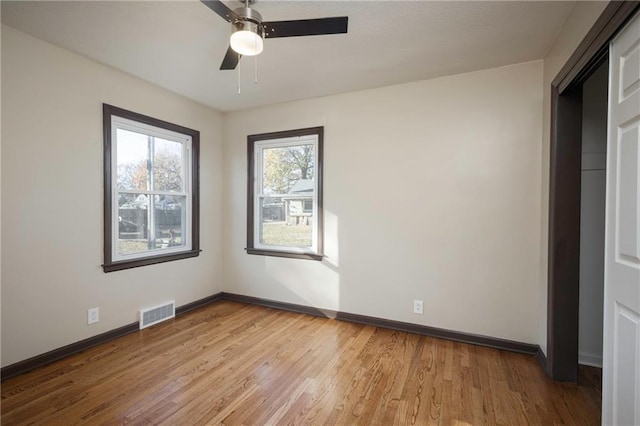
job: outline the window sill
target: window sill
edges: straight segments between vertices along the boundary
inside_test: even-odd
[[[245,248],[247,254],[260,255],[277,257],[290,258],[319,261],[322,261],[324,257],[323,255],[310,253],[300,253],[283,251],[249,248]]]
[[[106,263],[102,266],[105,273],[127,269],[139,267],[172,261],[199,256],[201,250],[192,250],[192,251],[163,255],[141,258],[130,260]]]

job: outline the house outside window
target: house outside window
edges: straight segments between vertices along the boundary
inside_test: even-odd
[[[322,226],[322,167],[323,127],[312,128],[248,136],[249,167],[248,222],[247,253],[254,254],[321,260],[323,255]]]
[[[198,221],[198,170],[199,132],[105,104],[103,108],[104,131],[105,209],[104,240],[104,271],[106,272],[197,256],[199,252]]]

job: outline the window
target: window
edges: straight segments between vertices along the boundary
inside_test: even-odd
[[[322,226],[323,222],[322,194],[323,127],[304,129],[248,136],[249,177],[248,182],[248,222],[247,253],[254,254],[320,260],[323,256]]]
[[[103,270],[107,272],[198,256],[199,252],[199,203],[198,176],[199,132],[119,108],[103,104],[104,145],[104,261]]]

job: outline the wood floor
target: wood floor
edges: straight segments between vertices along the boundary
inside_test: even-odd
[[[600,394],[597,387],[554,383],[545,376],[534,357],[427,337],[227,301],[221,301],[168,322],[122,338],[1,383],[1,425],[35,424],[52,425],[92,424],[165,424],[196,425],[200,424],[257,425],[272,424],[381,425],[570,424],[581,425],[600,424]]]

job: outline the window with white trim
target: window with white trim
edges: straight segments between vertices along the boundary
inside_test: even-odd
[[[104,268],[106,272],[197,256],[199,252],[198,223],[198,161],[199,135],[197,131],[104,104],[105,199]]]
[[[323,127],[303,129],[248,136],[249,170],[247,244],[247,253],[254,254],[321,260],[323,255],[323,220],[322,193]]]

